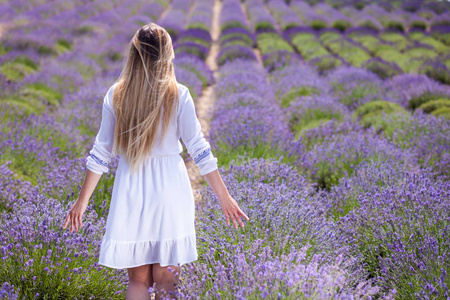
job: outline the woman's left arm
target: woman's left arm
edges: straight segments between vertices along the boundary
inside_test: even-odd
[[[113,146],[115,123],[115,116],[112,106],[113,88],[114,84],[108,91],[103,100],[101,125],[95,140],[94,144],[86,161],[86,165],[87,169],[82,187],[77,201],[75,202],[67,215],[63,229],[67,227],[68,223],[71,222],[71,227],[70,231],[72,234],[74,227],[77,233],[82,224],[82,217],[88,206],[89,200],[99,181],[103,173],[109,172],[109,164],[114,155],[112,150]]]

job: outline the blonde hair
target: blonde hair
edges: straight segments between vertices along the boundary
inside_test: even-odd
[[[122,71],[118,79],[113,95],[113,106],[116,117],[116,123],[114,133],[114,152],[122,154],[130,165],[131,172],[136,171],[138,167],[151,152],[155,144],[162,117],[162,139],[164,139],[173,116],[178,108],[178,88],[173,66],[174,52],[171,38],[165,29],[153,23],[148,23],[137,31],[130,42],[129,53]]]

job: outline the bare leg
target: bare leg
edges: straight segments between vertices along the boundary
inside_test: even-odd
[[[125,296],[125,300],[151,300],[151,296],[148,290],[150,286],[153,286],[153,279],[152,264],[145,265],[127,269],[129,277],[129,282]]]
[[[180,275],[181,267],[175,266],[167,266],[161,267],[159,263],[155,263],[153,266],[153,277],[156,284],[156,291],[155,300],[159,300],[163,299],[162,296],[167,297],[168,295],[172,299],[178,299],[174,294],[177,290],[178,280]],[[167,270],[170,267],[172,271]],[[171,294],[169,294],[169,291],[173,293]],[[164,292],[162,291],[164,288]]]

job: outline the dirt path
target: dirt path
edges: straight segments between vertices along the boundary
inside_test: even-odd
[[[215,84],[207,87],[203,90],[201,95],[196,102],[196,109],[198,118],[205,136],[209,130],[209,124],[215,99],[214,90]],[[218,67],[216,62],[216,58],[220,48],[219,45],[220,27],[219,20],[221,8],[221,4],[220,0],[216,0],[213,8],[212,27],[210,32],[212,39],[212,45],[208,56],[205,63],[214,71],[214,78],[217,79],[218,72],[217,74]],[[200,203],[202,200],[199,193],[206,181],[199,171],[193,160],[190,160],[186,165],[191,181],[195,200]]]

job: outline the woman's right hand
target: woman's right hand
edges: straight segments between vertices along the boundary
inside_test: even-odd
[[[244,225],[240,217],[244,217],[248,222],[249,219],[247,215],[241,210],[238,204],[235,200],[235,199],[230,196],[232,195],[228,195],[228,196],[220,198],[219,197],[219,202],[225,215],[228,227],[230,224],[230,219],[231,219],[234,225],[235,229],[237,229],[237,222],[239,223],[242,228],[244,228]]]

